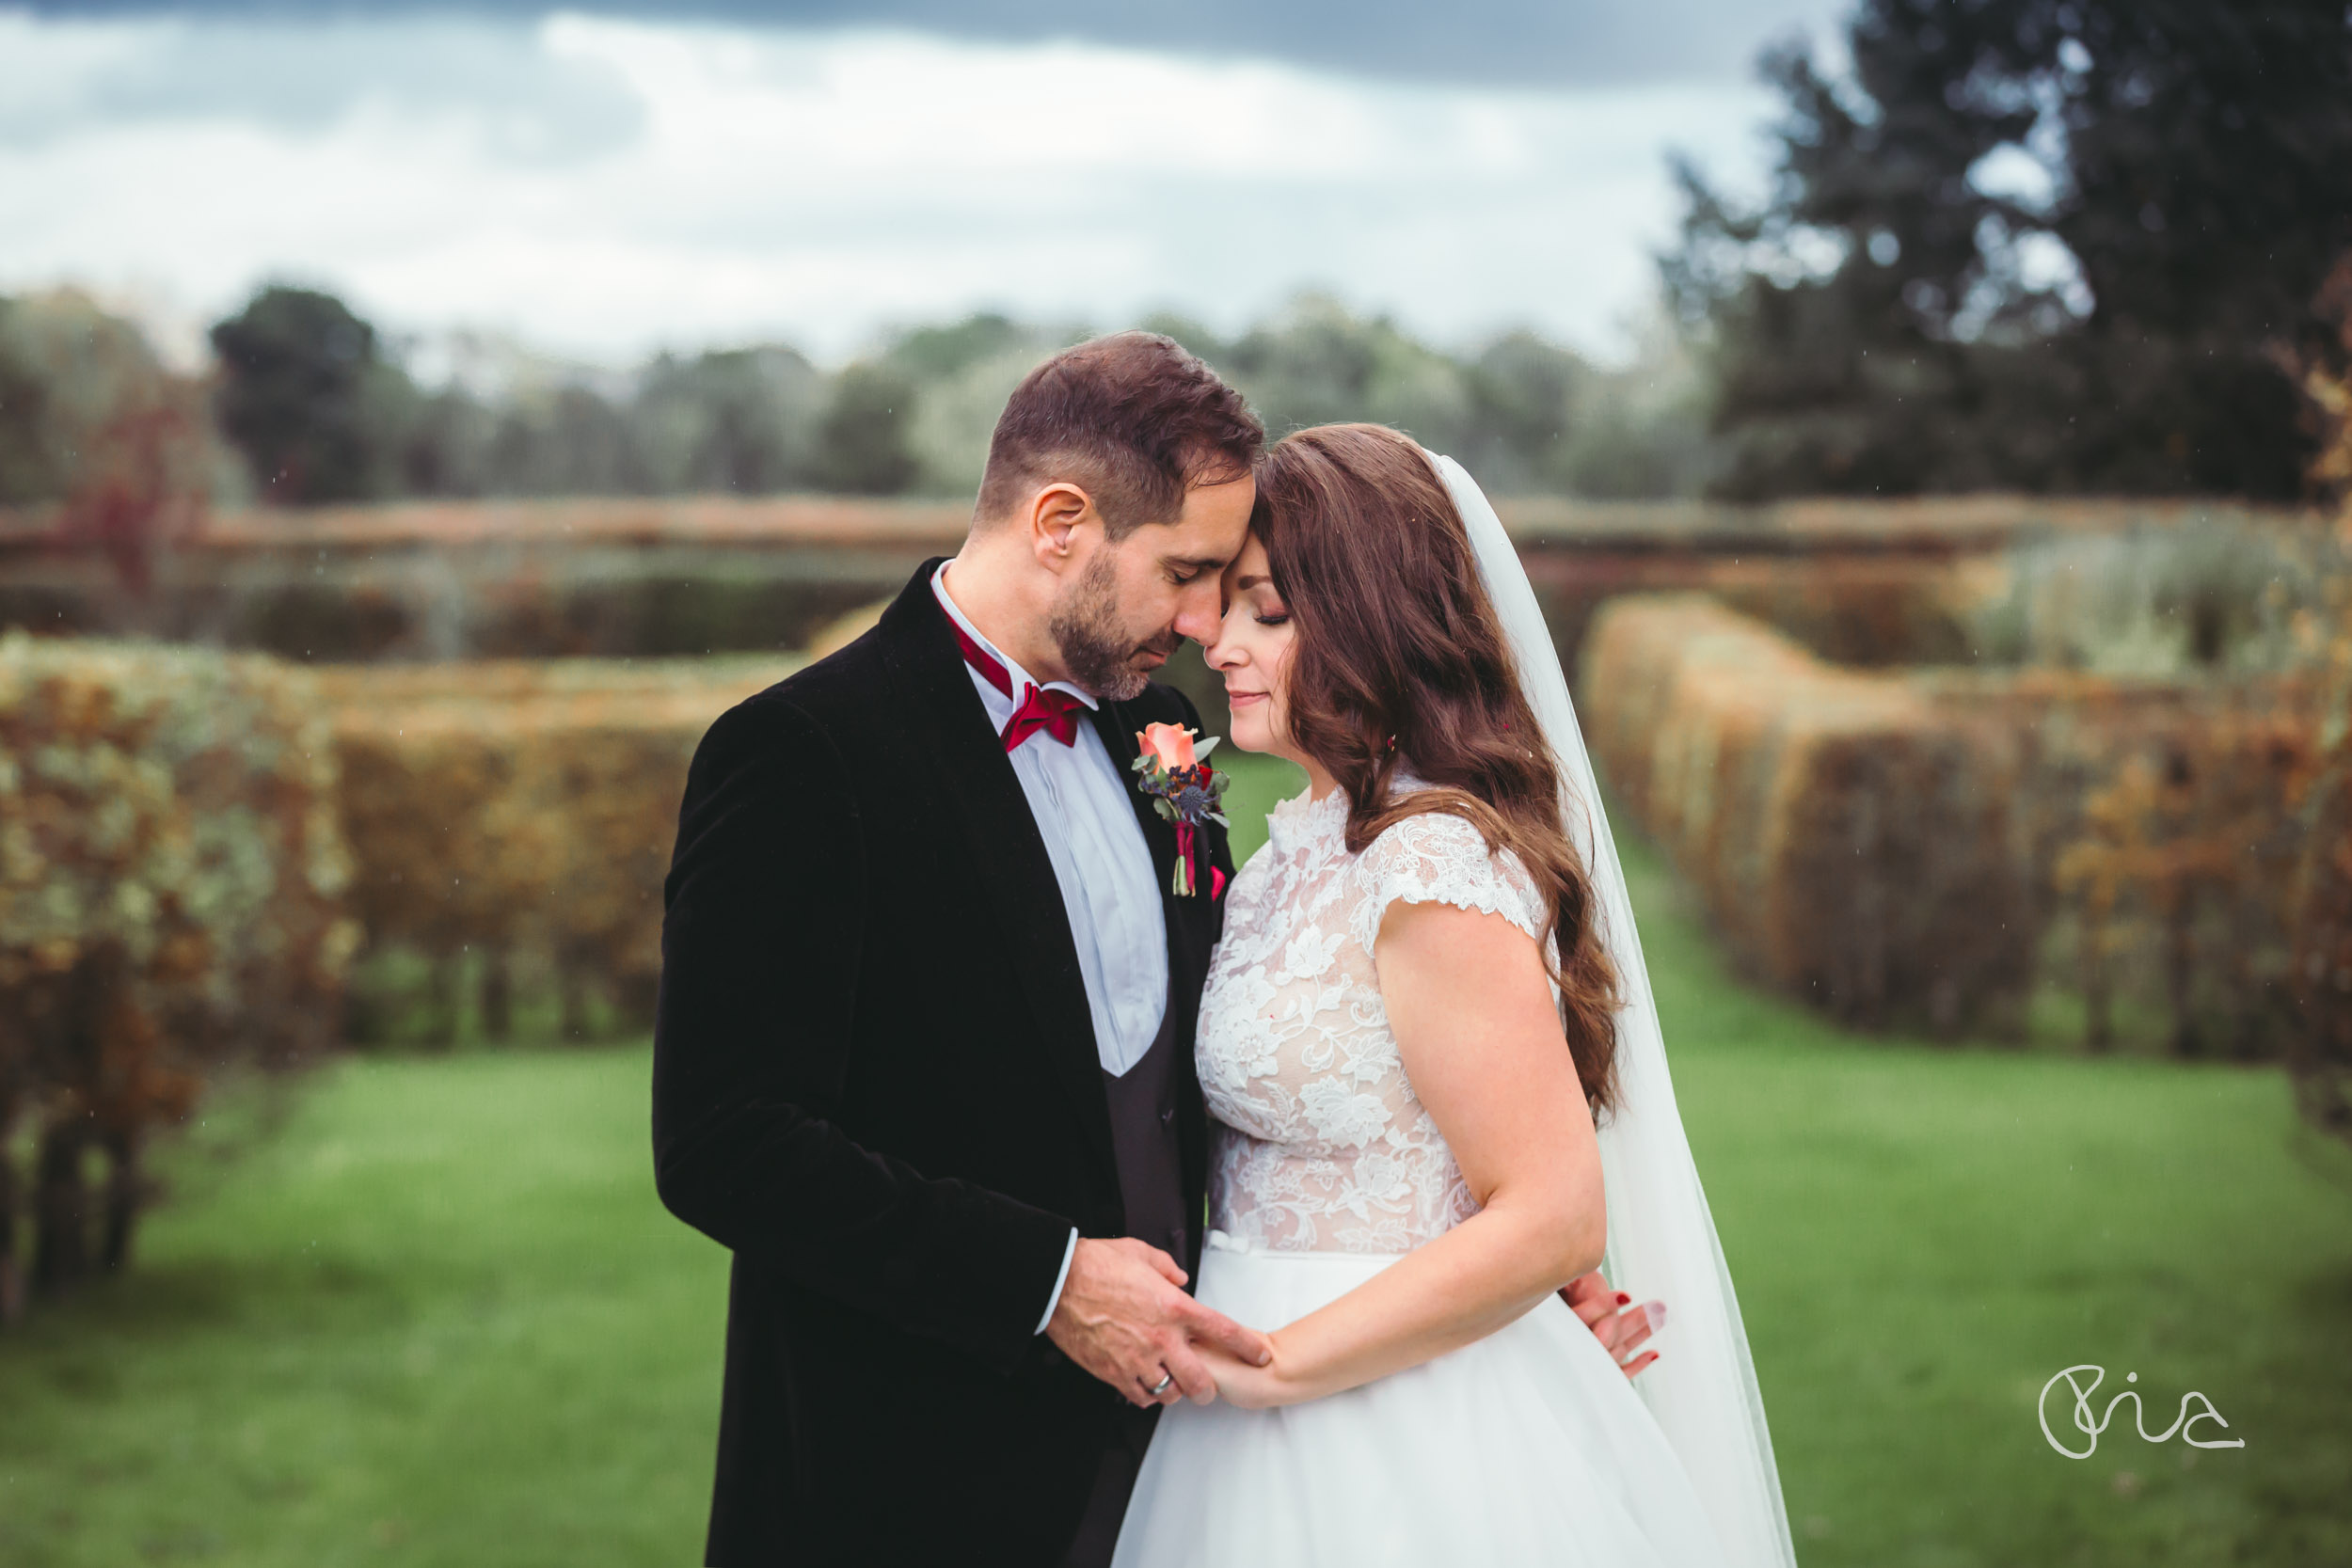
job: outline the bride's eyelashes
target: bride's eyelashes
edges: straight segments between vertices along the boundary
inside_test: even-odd
[[[1255,616],[1256,623],[1263,626],[1277,626],[1287,624],[1291,620],[1287,611],[1261,613]]]

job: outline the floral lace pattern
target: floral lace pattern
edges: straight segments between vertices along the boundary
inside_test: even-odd
[[[1240,870],[1229,893],[1223,938],[1213,958],[1200,1018],[1196,1059],[1216,1137],[1210,1181],[1211,1223],[1237,1239],[1278,1249],[1390,1253],[1410,1251],[1477,1211],[1454,1156],[1408,1082],[1380,993],[1373,945],[1391,902],[1440,902],[1503,916],[1534,937],[1547,913],[1541,896],[1515,854],[1490,855],[1479,832],[1463,817],[1438,812],[1413,816],[1388,829],[1359,857],[1344,850],[1345,797],[1336,790],[1318,802],[1302,795],[1274,808],[1267,845]]]

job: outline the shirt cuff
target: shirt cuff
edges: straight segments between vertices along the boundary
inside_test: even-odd
[[[1042,1334],[1048,1325],[1062,1294],[1074,1256],[1075,1245],[1080,1234],[1074,1226],[1071,1231],[1064,1257],[1052,1291],[1034,1333]]]

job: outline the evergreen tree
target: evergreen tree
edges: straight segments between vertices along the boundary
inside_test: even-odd
[[[1833,78],[1795,49],[1768,55],[1764,71],[1785,101],[1781,159],[1768,199],[1751,210],[1724,199],[1686,167],[1689,216],[1666,277],[1684,316],[1709,328],[1718,389],[1714,421],[1732,450],[1721,488],[1735,495],[2003,487],[2295,494],[2307,454],[2289,363],[2318,341],[2312,304],[2331,260],[2352,246],[2352,19],[2340,2],[2305,0],[2257,8],[2199,0],[1864,0],[1849,27],[1851,72]]]
[[[399,480],[401,409],[414,396],[405,375],[382,358],[374,328],[331,293],[272,285],[260,291],[239,314],[215,325],[210,337],[223,371],[216,411],[222,432],[245,454],[263,498],[277,503],[302,504],[372,499],[390,493]]]

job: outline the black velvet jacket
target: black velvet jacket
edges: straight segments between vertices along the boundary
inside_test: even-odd
[[[1074,1226],[1089,1237],[1122,1234],[1121,1200],[1091,1019],[1060,893],[1036,824],[929,584],[936,561],[917,573],[871,634],[723,714],[693,757],[668,883],[652,1090],[656,1180],[667,1208],[734,1252],[723,1410],[707,1562],[736,1568],[782,1563],[1052,1563],[1073,1535],[1099,1462],[1130,1407],[1035,1333]],[[1196,896],[1168,895],[1175,835],[1138,789],[1135,805],[1158,874],[1169,927],[1185,1201],[1197,1212],[1205,1195],[1206,1129],[1191,1054],[1199,1000],[1222,912],[1205,874]],[[1122,768],[1149,721],[1199,723],[1186,698],[1156,685],[1130,703],[1104,704],[1093,722]],[[1232,875],[1224,833],[1210,825],[1212,864]]]

